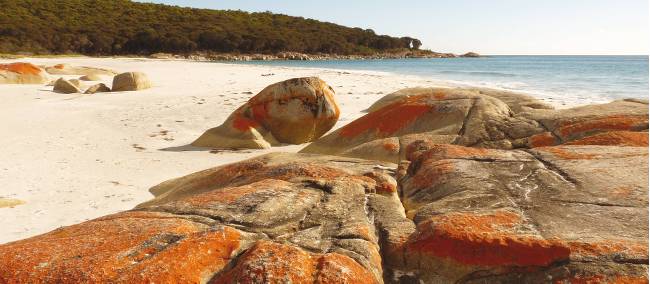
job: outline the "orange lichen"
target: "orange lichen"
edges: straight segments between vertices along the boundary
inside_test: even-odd
[[[641,128],[647,128],[648,124],[648,116],[631,116],[611,116],[593,120],[582,121],[575,123],[567,123],[556,130],[564,137],[587,132],[615,130],[635,130]]]
[[[603,283],[605,279],[606,278],[602,275],[598,275],[586,276],[577,275],[577,276],[567,279],[562,279],[565,280],[570,282],[568,283],[575,284],[592,284]],[[559,280],[555,282],[558,283],[563,283],[561,282],[563,281]]]
[[[590,154],[582,153],[575,151],[571,151],[567,148],[557,147],[543,147],[545,148],[540,148],[540,150],[551,153],[552,154],[556,157],[561,159],[572,160],[582,159],[583,160],[587,160],[595,158],[598,155],[594,154]]]
[[[132,280],[137,278],[151,280],[145,282],[168,282],[172,279],[181,279],[181,282],[200,282],[200,277],[204,274],[220,270],[239,246],[239,233],[235,230],[227,227],[220,231],[207,231],[208,227],[175,216],[171,214],[151,212],[124,212],[56,230],[46,234],[0,246],[0,279],[10,279],[16,283],[68,282],[73,283],[98,282],[120,282],[119,278]]]
[[[556,138],[552,133],[548,132],[544,132],[544,133],[537,134],[532,136],[528,138],[528,144],[530,148],[541,147],[552,146],[557,144],[557,140]]]
[[[612,276],[600,275],[593,275],[587,276],[581,275],[577,275],[567,279],[561,279],[554,282],[558,284],[564,283],[579,284],[598,284],[602,283],[617,284],[647,284],[648,280],[647,276],[622,276],[616,275]]]
[[[200,205],[212,203],[231,203],[247,195],[253,194],[257,192],[266,191],[274,191],[278,192],[286,189],[291,183],[275,179],[264,179],[247,185],[236,187],[230,187],[223,190],[213,191],[192,196],[183,200],[183,202],[193,205]]]
[[[346,256],[334,253],[324,254],[314,254],[293,246],[266,241],[259,241],[243,255],[232,269],[220,275],[210,283],[214,284],[227,283],[283,283],[287,282],[294,283],[377,283],[372,274],[355,261]]]
[[[634,256],[648,259],[648,243],[628,240],[601,240],[603,241],[585,242],[571,241],[566,243],[570,249],[573,256],[602,256],[618,254],[619,255],[623,255]]]
[[[369,178],[374,181],[375,185],[374,186],[375,192],[381,194],[389,194],[397,192],[397,187],[395,182],[391,180],[393,178],[387,178],[386,175],[380,174],[373,172],[369,172],[363,175]]]
[[[314,280],[314,283],[322,284],[347,283],[379,283],[379,281],[373,276],[371,272],[366,269],[354,260],[347,256],[335,253],[328,253],[319,258],[317,265],[319,269]],[[376,264],[381,264],[381,262],[372,261]]]
[[[595,135],[586,137],[578,140],[572,141],[564,144],[566,145],[603,145],[626,146],[631,146],[648,147],[648,132],[616,131],[611,132],[601,133]]]
[[[238,231],[229,227],[225,227],[220,230],[196,233],[192,234],[181,240],[176,244],[165,250],[132,266],[129,270],[121,273],[121,279],[133,283],[177,283],[181,282],[192,283],[199,283],[205,275],[210,275],[224,268],[228,263],[233,253],[239,249],[241,236]]]
[[[369,113],[341,128],[339,136],[352,138],[366,132],[372,131],[381,137],[387,137],[397,132],[405,127],[410,123],[414,121],[419,117],[435,108],[434,106],[423,103],[421,97],[412,97],[402,101],[396,102],[381,108],[379,110]]]
[[[647,275],[644,275],[640,276],[617,276],[610,280],[609,283],[614,284],[647,284],[648,280]]]
[[[451,173],[455,170],[455,161],[451,160],[437,162],[427,161],[422,164],[413,177],[411,185],[416,188],[424,188],[433,186],[440,178]]]
[[[546,266],[554,262],[569,259],[570,249],[558,241],[544,239],[540,237],[516,233],[523,221],[520,215],[506,211],[498,211],[489,214],[455,213],[434,216],[429,220],[418,225],[418,233],[414,240],[410,241],[407,248],[410,252],[432,255],[438,257],[451,259],[462,264],[469,265],[498,266],[502,265],[525,266]]]
[[[627,197],[631,195],[633,191],[630,187],[617,187],[611,191],[611,195],[618,197]]]
[[[438,100],[441,100],[446,98],[446,93],[444,91],[440,90],[436,90],[433,94],[434,98]]]
[[[247,131],[253,128],[256,128],[260,126],[260,125],[257,121],[247,118],[243,116],[239,115],[239,116],[235,117],[232,123],[233,127],[241,131]]]
[[[385,142],[387,143],[383,143],[382,148],[389,152],[393,152],[394,153],[399,152],[399,144],[391,142]]]
[[[493,156],[498,154],[498,152],[490,149],[482,148],[477,148],[460,146],[456,145],[446,144],[429,144],[428,146],[430,149],[421,155],[418,159],[427,160],[434,160],[432,161],[449,159],[466,158],[473,157],[477,158],[482,157]]]
[[[266,109],[266,105],[264,104],[258,104],[251,106],[252,114],[252,115],[255,121],[264,121],[268,119],[268,113]]]
[[[32,64],[28,63],[24,63],[18,62],[20,63],[0,64],[0,70],[4,70],[15,73],[22,74],[36,75],[40,73],[41,69],[38,67]]]

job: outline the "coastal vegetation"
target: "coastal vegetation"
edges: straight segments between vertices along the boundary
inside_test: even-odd
[[[29,0],[0,0],[0,53],[57,54],[115,55],[126,54],[149,54],[159,52],[186,54],[201,52],[228,53],[258,53],[269,54],[281,52],[296,52],[310,54],[323,53],[332,54],[355,55],[412,51],[419,51],[420,40],[410,37],[393,37],[385,35],[378,35],[371,29],[352,28],[320,21],[266,12],[256,13],[188,8],[156,4],[134,2],[126,0],[53,0],[49,1]]]

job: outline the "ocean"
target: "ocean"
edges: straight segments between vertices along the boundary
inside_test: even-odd
[[[244,64],[338,69],[378,71],[406,75],[414,75],[427,78],[445,85],[475,86],[496,88],[523,92],[553,100],[581,103],[605,102],[623,98],[648,98],[648,56],[490,56],[479,58],[394,59],[369,60],[284,61],[249,61]]]

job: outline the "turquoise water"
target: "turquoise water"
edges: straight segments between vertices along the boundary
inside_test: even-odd
[[[415,75],[456,85],[465,85],[491,87],[522,91],[550,98],[592,102],[631,97],[636,98],[648,98],[648,56],[491,56],[482,58],[415,59],[359,60],[302,61],[250,61],[245,64],[303,67],[380,71],[408,75]]]

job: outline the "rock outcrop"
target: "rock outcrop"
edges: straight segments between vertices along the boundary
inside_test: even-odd
[[[301,152],[316,153],[382,160],[396,163],[404,158],[403,148],[413,141],[422,139],[438,143],[501,149],[528,148],[557,145],[579,140],[592,135],[612,131],[648,131],[648,102],[623,100],[601,105],[593,105],[560,110],[554,110],[549,106],[528,96],[514,93],[483,89],[416,88],[402,90],[384,97],[371,106],[368,114],[325,136],[304,148]]]
[[[112,90],[104,84],[102,83],[98,83],[88,88],[84,93],[87,94],[91,94],[105,92],[109,92]]]
[[[336,157],[275,153],[205,171],[165,183],[157,188],[157,198],[132,210],[104,217],[53,231],[47,234],[16,242],[0,245],[0,280],[35,283],[68,282],[139,282],[284,283],[288,281],[302,283],[383,283],[382,247],[389,234],[395,241],[399,232],[408,236],[415,228],[405,217],[397,196],[396,182],[390,175],[391,164]]]
[[[46,67],[45,69],[49,74],[58,75],[101,75],[112,76],[118,73],[109,69],[93,67],[83,66],[74,66],[67,64],[57,64],[52,66]]]
[[[47,83],[49,80],[47,73],[39,67],[30,63],[16,62],[18,63],[0,64],[0,84],[40,84]]]
[[[151,87],[151,83],[145,73],[137,72],[127,72],[116,75],[113,79],[112,86],[112,91],[116,92],[121,91],[135,91],[140,90],[147,89]]]
[[[31,238],[0,245],[0,283],[79,283],[96,282],[143,283],[565,283],[648,283],[648,110],[646,101],[625,100],[558,111],[524,95],[486,90],[419,89],[402,96],[389,96],[365,117],[360,118],[321,140],[320,150],[342,149],[337,155],[273,153],[168,180],[150,189],[155,198],[133,209],[59,229]],[[285,82],[267,88],[247,103],[246,119],[269,118],[267,110],[289,105],[310,106],[319,99],[291,101],[300,89],[282,86]],[[326,86],[321,80],[309,77],[307,86]],[[385,161],[351,158],[344,155],[374,157]]]
[[[405,269],[416,275],[426,283],[452,283],[463,282],[476,283],[647,283],[648,245],[648,147],[588,146],[557,146],[523,150],[499,150],[470,148],[452,145],[437,145],[422,141],[417,145],[413,145],[407,154],[411,163],[400,183],[400,193],[408,216],[414,220],[418,230],[405,242]]]
[[[60,78],[54,82],[53,92],[67,94],[75,93],[79,93],[81,92],[78,86],[67,80],[62,78]]]
[[[255,149],[268,148],[282,143],[293,144],[299,144],[312,141],[320,137],[332,128],[337,121],[340,113],[339,109],[335,101],[333,89],[322,80],[315,77],[291,79],[268,86],[231,114],[222,125],[208,130],[195,141],[191,145],[202,147],[223,148],[251,148]]]

